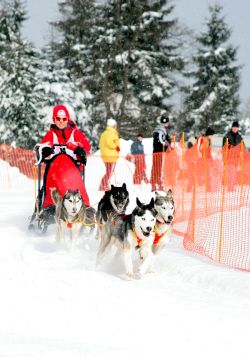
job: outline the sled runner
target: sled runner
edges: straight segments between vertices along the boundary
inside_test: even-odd
[[[81,160],[76,160],[66,153],[66,145],[56,144],[53,147],[56,155],[49,159],[42,157],[42,153],[39,147],[36,147],[37,164],[36,162],[37,170],[37,188],[35,208],[30,220],[28,228],[30,230],[36,230],[40,233],[45,233],[49,225],[55,222],[54,216],[55,214],[55,207],[51,195],[51,190],[55,187],[63,198],[67,190],[79,190],[86,206],[90,206],[88,197],[84,183],[84,166]],[[42,166],[43,162],[46,166],[45,167],[43,178],[42,177]]]

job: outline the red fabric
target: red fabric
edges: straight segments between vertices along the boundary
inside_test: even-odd
[[[157,189],[156,185],[160,186],[158,188],[159,190],[163,189],[162,170],[163,172],[163,157],[164,153],[154,153],[153,156],[153,161],[151,175],[151,180],[152,188],[153,190]]]
[[[57,117],[58,111],[62,110],[65,111],[65,114],[69,121],[70,117],[69,113],[67,109],[64,105],[58,105],[54,107],[53,110],[53,114],[52,118],[54,122],[56,117]]]
[[[64,196],[67,190],[75,190],[79,189],[82,196],[84,202],[86,206],[90,206],[89,199],[80,173],[78,169],[72,161],[67,155],[61,154],[56,157],[49,168],[46,180],[46,190],[45,199],[43,205],[45,207],[49,206],[54,205],[50,192],[52,188],[56,188],[59,192],[62,197]]]
[[[157,245],[162,237],[164,236],[166,232],[164,232],[164,233],[160,235],[156,233],[155,236],[153,243],[155,245]]]
[[[101,181],[99,188],[99,190],[103,190],[105,191],[110,190],[110,183],[111,177],[115,169],[116,163],[113,163],[105,162],[106,172]]]
[[[70,142],[68,143],[67,144],[67,148],[73,151],[77,149],[78,145],[71,142]]]
[[[207,137],[205,137],[203,136],[198,139],[198,148],[200,152],[202,157],[205,153],[206,158],[212,158],[211,140]]]
[[[144,180],[146,184],[147,182],[148,184],[148,180],[145,172],[146,166],[145,162],[145,158],[143,154],[139,155],[134,155],[135,170],[134,172],[133,179],[133,183],[136,184],[141,184],[142,180]]]
[[[76,124],[72,121],[70,120],[67,127],[64,129],[60,129],[54,124],[51,125],[50,129],[45,135],[41,141],[41,143],[43,143],[48,142],[51,147],[53,146],[54,142],[54,141],[53,133],[55,133],[57,137],[59,145],[60,144],[66,144],[69,139],[71,135],[73,130],[75,130],[74,133],[74,141],[78,143],[87,153],[89,153],[91,149],[91,147],[90,143],[86,137],[83,133],[83,132],[78,129],[77,130]]]

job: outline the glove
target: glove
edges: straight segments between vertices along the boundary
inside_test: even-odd
[[[117,153],[118,152],[120,152],[120,147],[118,145],[116,148]]]
[[[86,157],[86,153],[84,149],[82,147],[78,146],[74,151],[75,154],[80,157],[80,162],[84,165],[86,165],[87,161]]]
[[[54,153],[54,150],[50,147],[44,147],[42,150],[42,157],[43,159],[49,156]]]
[[[74,149],[74,153],[79,156],[85,156],[86,158],[86,153],[84,149],[82,147],[78,146]]]

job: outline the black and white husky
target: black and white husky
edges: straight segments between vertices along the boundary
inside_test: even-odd
[[[154,239],[154,228],[156,221],[157,212],[154,208],[154,199],[152,198],[149,204],[142,204],[137,197],[136,201],[137,205],[131,214],[118,216],[115,221],[108,220],[103,228],[99,249],[97,255],[97,263],[99,263],[102,257],[110,250],[113,245],[115,245],[119,251],[123,253],[125,265],[126,273],[129,277],[132,277],[134,273],[132,257],[133,251],[134,249],[138,250],[141,263],[139,267],[139,273],[144,274],[151,268],[151,260],[153,255],[152,251],[152,247]]]
[[[52,189],[51,194],[53,200],[55,205],[55,210],[56,232],[56,238],[58,242],[65,242],[65,235],[67,228],[70,229],[71,243],[72,247],[76,240],[79,235],[81,228],[86,216],[86,207],[82,199],[81,194],[79,190],[68,190],[62,198],[57,189]]]
[[[111,190],[105,192],[103,196],[98,204],[98,207],[96,215],[97,227],[97,239],[102,235],[102,229],[107,221],[110,220],[114,221],[118,215],[124,215],[129,202],[129,192],[127,191],[126,182],[121,187],[117,186],[111,185]]]
[[[174,213],[175,209],[173,196],[171,188],[167,193],[163,195],[158,193],[156,190],[155,195],[155,209],[157,212],[155,230],[155,237],[154,242],[152,248],[154,254],[158,254],[166,245],[169,241],[170,233],[171,235],[174,219]]]

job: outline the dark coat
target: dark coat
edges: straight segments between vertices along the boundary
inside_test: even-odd
[[[133,155],[137,155],[144,154],[144,148],[143,144],[140,140],[137,140],[133,141],[133,142],[131,146],[131,154]]]
[[[157,126],[153,132],[153,151],[154,153],[159,152],[163,152],[167,151],[168,148],[171,143],[171,139],[166,128],[161,124]]]
[[[231,146],[236,146],[240,144],[243,139],[241,135],[237,132],[238,133],[235,133],[231,130],[224,136],[223,141],[223,147],[226,143],[226,138],[228,138],[228,139],[229,149],[230,147]]]

